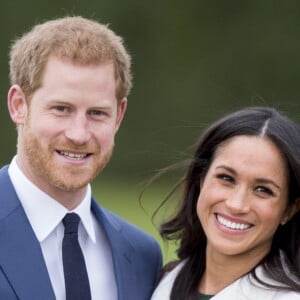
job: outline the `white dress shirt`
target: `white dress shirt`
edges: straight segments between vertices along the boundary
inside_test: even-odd
[[[62,241],[64,233],[64,228],[62,220],[66,213],[71,212],[32,183],[24,174],[18,166],[16,160],[15,156],[9,167],[8,172],[11,180],[35,234],[40,244],[54,292],[57,300],[65,300],[65,287],[62,258]],[[93,215],[91,211],[91,188],[89,184],[85,196],[81,203],[72,211],[78,214],[81,219],[78,230],[79,240],[86,263],[90,284],[92,299],[96,300],[100,299],[111,300],[117,300],[117,288],[114,273],[111,251],[106,236]]]

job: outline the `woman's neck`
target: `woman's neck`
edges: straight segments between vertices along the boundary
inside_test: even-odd
[[[267,253],[245,253],[241,255],[220,255],[219,253],[215,253],[209,249],[207,249],[206,254],[206,268],[199,285],[198,291],[204,294],[216,294],[223,289],[255,268],[266,254]]]

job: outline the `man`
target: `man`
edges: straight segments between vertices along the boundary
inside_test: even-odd
[[[150,298],[161,264],[161,253],[157,244],[152,238],[108,211],[98,206],[91,196],[90,182],[105,167],[113,151],[115,135],[125,114],[128,94],[131,87],[130,58],[123,45],[122,40],[105,25],[80,17],[65,17],[38,25],[14,42],[10,54],[10,67],[11,87],[8,93],[8,106],[10,115],[17,128],[18,135],[17,152],[10,165],[2,168],[0,172],[0,299],[43,300],[66,299],[141,300]],[[68,233],[65,216],[75,216],[79,222],[78,234],[80,243],[78,247],[77,229],[71,230],[77,244],[76,251],[65,246],[65,237]],[[72,255],[79,250],[78,259]],[[87,293],[79,296],[85,288]],[[76,269],[80,261],[80,269]]]

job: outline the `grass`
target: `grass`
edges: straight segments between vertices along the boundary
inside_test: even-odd
[[[167,244],[163,242],[156,228],[152,223],[151,218],[155,210],[159,205],[170,188],[170,185],[166,184],[154,185],[147,189],[143,195],[142,200],[142,207],[139,198],[143,188],[142,184],[132,181],[122,181],[114,179],[109,180],[107,179],[102,179],[93,183],[93,194],[100,205],[112,211],[128,221],[152,235],[158,242],[160,244],[165,262],[176,258],[175,250],[176,246],[173,244]]]

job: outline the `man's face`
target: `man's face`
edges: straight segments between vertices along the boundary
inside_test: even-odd
[[[61,202],[64,194],[81,197],[86,186],[106,165],[111,155],[114,145],[114,138],[126,110],[126,98],[118,105],[115,93],[115,82],[113,65],[109,63],[98,65],[78,66],[69,61],[51,57],[47,63],[42,86],[34,92],[27,106],[24,102],[25,116],[19,124],[18,164],[29,179],[43,190]]]

